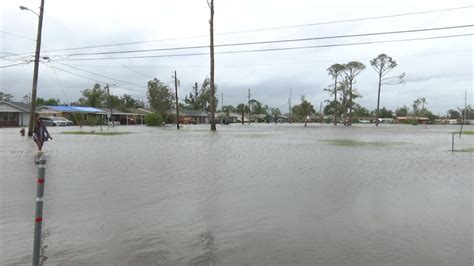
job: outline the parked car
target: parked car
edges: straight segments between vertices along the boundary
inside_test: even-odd
[[[52,116],[50,117],[41,117],[39,118],[43,123],[46,126],[64,126],[73,125],[75,124],[71,121],[63,117],[56,117]]]

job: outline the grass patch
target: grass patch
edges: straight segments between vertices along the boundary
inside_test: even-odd
[[[470,130],[463,130],[462,133],[462,135],[474,135],[474,131]],[[459,130],[458,132],[451,132],[455,134],[459,134]]]
[[[462,152],[473,153],[474,151],[474,147],[470,147],[472,148],[467,148],[459,150],[454,150],[454,152]]]
[[[462,131],[462,134],[469,135],[474,135],[474,131]]]
[[[93,135],[108,136],[112,136],[121,135],[132,134],[129,132],[107,132],[85,131],[64,131],[66,132],[61,132],[62,134],[73,135]]]
[[[330,140],[322,140],[332,145],[338,146],[353,147],[382,147],[394,145],[404,144],[405,143],[397,142],[386,142],[376,141],[372,142],[366,141],[361,141],[346,139],[334,139]]]

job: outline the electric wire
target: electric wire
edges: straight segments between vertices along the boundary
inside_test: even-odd
[[[330,39],[350,38],[368,36],[386,35],[393,34],[399,34],[421,32],[431,31],[446,30],[464,28],[470,27],[474,27],[474,24],[467,25],[462,25],[443,27],[432,28],[416,29],[383,32],[367,33],[356,34],[346,35],[326,36],[318,37],[300,38],[294,39],[272,40],[253,42],[234,43],[222,44],[217,44],[213,46],[215,47],[243,46],[252,45],[270,44],[277,43],[300,42],[305,41],[323,40]],[[167,48],[145,49],[136,50],[114,51],[99,52],[83,53],[77,53],[66,55],[57,55],[60,56],[66,56],[71,57],[75,56],[96,55],[120,54],[135,53],[139,53],[161,51],[185,50],[192,49],[196,49],[209,48],[209,45],[204,45],[200,46],[191,46],[183,47]]]
[[[358,18],[350,19],[329,21],[285,26],[264,28],[246,30],[217,33],[214,35],[226,35],[246,33],[254,32],[269,31],[284,29],[303,27],[318,26],[323,25],[343,23],[360,21],[382,19],[396,17],[410,16],[449,11],[473,8],[474,5],[463,6],[450,8],[432,10],[417,12],[413,12],[396,14],[379,16],[375,16]],[[171,38],[153,40],[149,40],[129,42],[106,44],[94,45],[50,50],[48,52],[70,51],[74,50],[91,49],[108,47],[130,45],[174,40],[208,37],[208,35],[196,35],[192,36]]]
[[[425,40],[441,39],[463,37],[470,36],[474,35],[474,33],[468,33],[466,34],[449,35],[441,36],[436,36],[417,38],[400,39],[390,40],[368,41],[362,42],[331,44],[322,45],[302,46],[291,47],[269,48],[260,49],[244,50],[227,51],[215,52],[215,54],[231,54],[250,53],[261,52],[282,51],[291,50],[312,49],[319,48],[342,47],[346,46],[367,45],[385,43],[405,42]],[[59,59],[54,59],[54,61],[92,61],[101,60],[124,59],[135,59],[156,58],[179,57],[198,56],[209,55],[209,52],[202,52],[200,53],[169,54],[159,55],[131,56],[117,57],[99,57],[81,58]]]

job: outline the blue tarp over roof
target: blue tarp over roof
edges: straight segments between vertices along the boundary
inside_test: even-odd
[[[86,107],[68,106],[45,106],[49,109],[61,112],[81,112],[96,113],[100,113],[104,112],[102,110],[91,107]]]

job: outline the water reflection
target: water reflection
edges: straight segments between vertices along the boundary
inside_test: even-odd
[[[111,130],[132,131],[136,134],[111,137],[63,135],[57,132],[67,128],[51,128],[54,138],[45,149],[47,157],[44,224],[51,232],[47,242],[47,264],[56,265],[243,265],[311,265],[317,263],[324,265],[468,265],[472,264],[472,175],[474,168],[472,153],[450,153],[450,133],[455,128],[443,127],[383,126],[379,128],[365,126],[339,127],[313,125],[309,127],[276,125],[231,125],[211,134],[207,126],[188,126],[178,132],[174,128],[120,127]],[[1,129],[0,146],[0,265],[25,264],[30,263],[37,170],[30,151],[34,149],[34,142],[18,136],[17,130]],[[331,145],[328,139],[354,139],[367,142],[386,141],[408,143],[404,145],[346,147]],[[472,139],[464,136],[457,144],[473,147]]]
[[[217,248],[215,242],[215,240],[212,229],[208,229],[199,234],[198,241],[196,245],[202,250],[202,254],[197,256],[193,258],[189,261],[188,265],[201,266],[210,266],[217,265],[218,261],[216,256]]]

